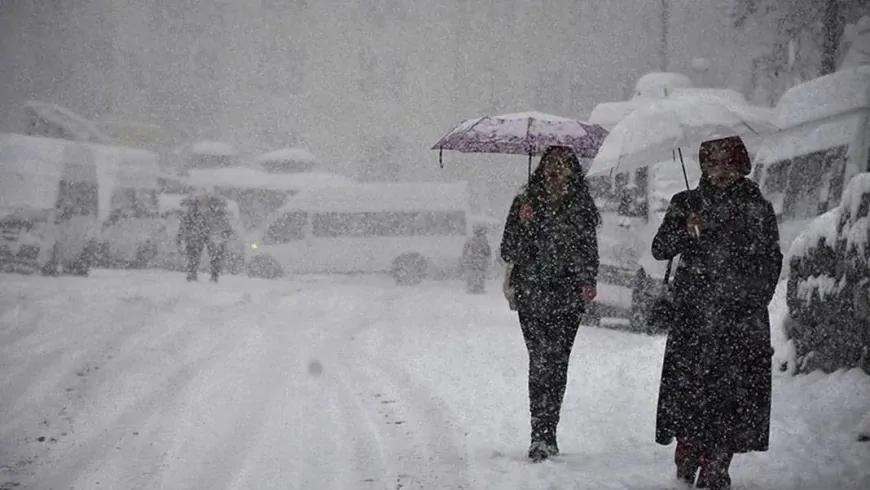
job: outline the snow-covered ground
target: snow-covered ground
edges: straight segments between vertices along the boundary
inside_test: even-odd
[[[525,350],[514,314],[508,310],[497,280],[483,296],[467,295],[459,282],[433,282],[405,289],[381,277],[309,277],[275,282],[227,276],[220,284],[187,284],[180,273],[96,271],[92,277],[51,279],[0,274],[0,489],[247,489],[646,489],[677,488],[673,481],[672,448],[653,443],[655,406],[664,339],[582,327],[575,346],[560,433],[563,455],[537,466],[523,460],[528,441]],[[775,373],[771,451],[737,456],[732,469],[736,488],[795,489],[870,489],[870,445],[856,441],[855,429],[870,407],[870,377],[857,370],[795,377]]]

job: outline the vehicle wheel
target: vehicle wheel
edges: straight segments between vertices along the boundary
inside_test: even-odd
[[[267,255],[261,255],[253,258],[248,265],[247,272],[249,277],[256,277],[270,279],[276,279],[284,276],[284,271],[278,262],[274,257]]]
[[[399,256],[393,262],[392,271],[392,275],[397,284],[405,286],[412,286],[420,284],[425,277],[427,266],[426,260],[420,255],[416,253],[408,253]]]

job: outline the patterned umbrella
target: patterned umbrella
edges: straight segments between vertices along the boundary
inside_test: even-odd
[[[445,149],[468,153],[490,153],[528,155],[530,170],[532,156],[541,155],[549,146],[565,146],[573,148],[579,158],[594,158],[599,148],[608,134],[607,130],[598,125],[572,119],[536,112],[525,112],[494,116],[488,116],[464,121],[442,138],[432,147],[442,153]],[[443,160],[439,152],[439,161],[443,168]]]

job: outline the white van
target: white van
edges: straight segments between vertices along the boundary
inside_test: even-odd
[[[11,134],[0,134],[0,218],[9,214],[8,229],[4,233],[8,242],[13,243],[12,236],[25,229],[40,230],[41,252],[35,261],[48,266],[45,253],[50,250],[59,263],[68,264],[78,261],[86,245],[92,245],[89,256],[91,265],[108,266],[131,263],[149,244],[149,222],[157,218],[156,196],[159,171],[157,154],[146,150],[51,138]],[[32,221],[39,216],[39,224]],[[24,222],[31,224],[21,229]]]
[[[811,80],[791,88],[783,94],[776,108],[778,126],[783,130],[766,138],[757,156],[757,167],[754,177],[767,197],[773,204],[780,223],[781,244],[784,252],[812,219],[837,206],[840,201],[845,183],[858,173],[870,171],[870,65],[847,69]]]
[[[267,219],[255,236],[250,249],[249,274],[275,278],[286,272],[311,273],[366,273],[389,272],[400,284],[416,284],[426,277],[450,276],[458,273],[463,246],[471,231],[468,208],[469,199],[467,183],[364,183],[327,187],[300,192]]]
[[[94,154],[90,146],[58,139],[9,134],[0,134],[0,220],[2,224],[2,256],[7,270],[41,271],[54,274],[61,269],[67,273],[85,274],[89,272],[95,240],[99,233],[100,194],[97,168],[94,162]]]

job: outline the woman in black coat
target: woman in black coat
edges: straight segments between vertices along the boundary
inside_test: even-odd
[[[772,206],[762,195],[757,185],[746,177],[750,170],[750,161],[742,139],[732,137],[702,143],[699,153],[703,174],[699,188],[675,194],[652,246],[653,257],[659,260],[670,260],[680,255],[674,282],[674,318],[670,329],[664,358],[657,413],[656,441],[664,446],[677,439],[675,458],[678,478],[693,485],[699,469],[697,488],[730,489],[729,469],[733,453],[768,450],[771,400],[771,349],[768,310],[780,273],[782,260],[777,223]]]
[[[601,219],[586,185],[578,159],[571,148],[551,147],[544,154],[526,189],[514,200],[508,215],[501,245],[501,255],[504,261],[512,266],[509,282],[514,291],[518,314],[529,357],[529,390],[531,421],[531,443],[528,456],[536,462],[558,454],[556,432],[567,381],[568,362],[582,314],[588,302],[595,298],[598,267],[597,227]]]

